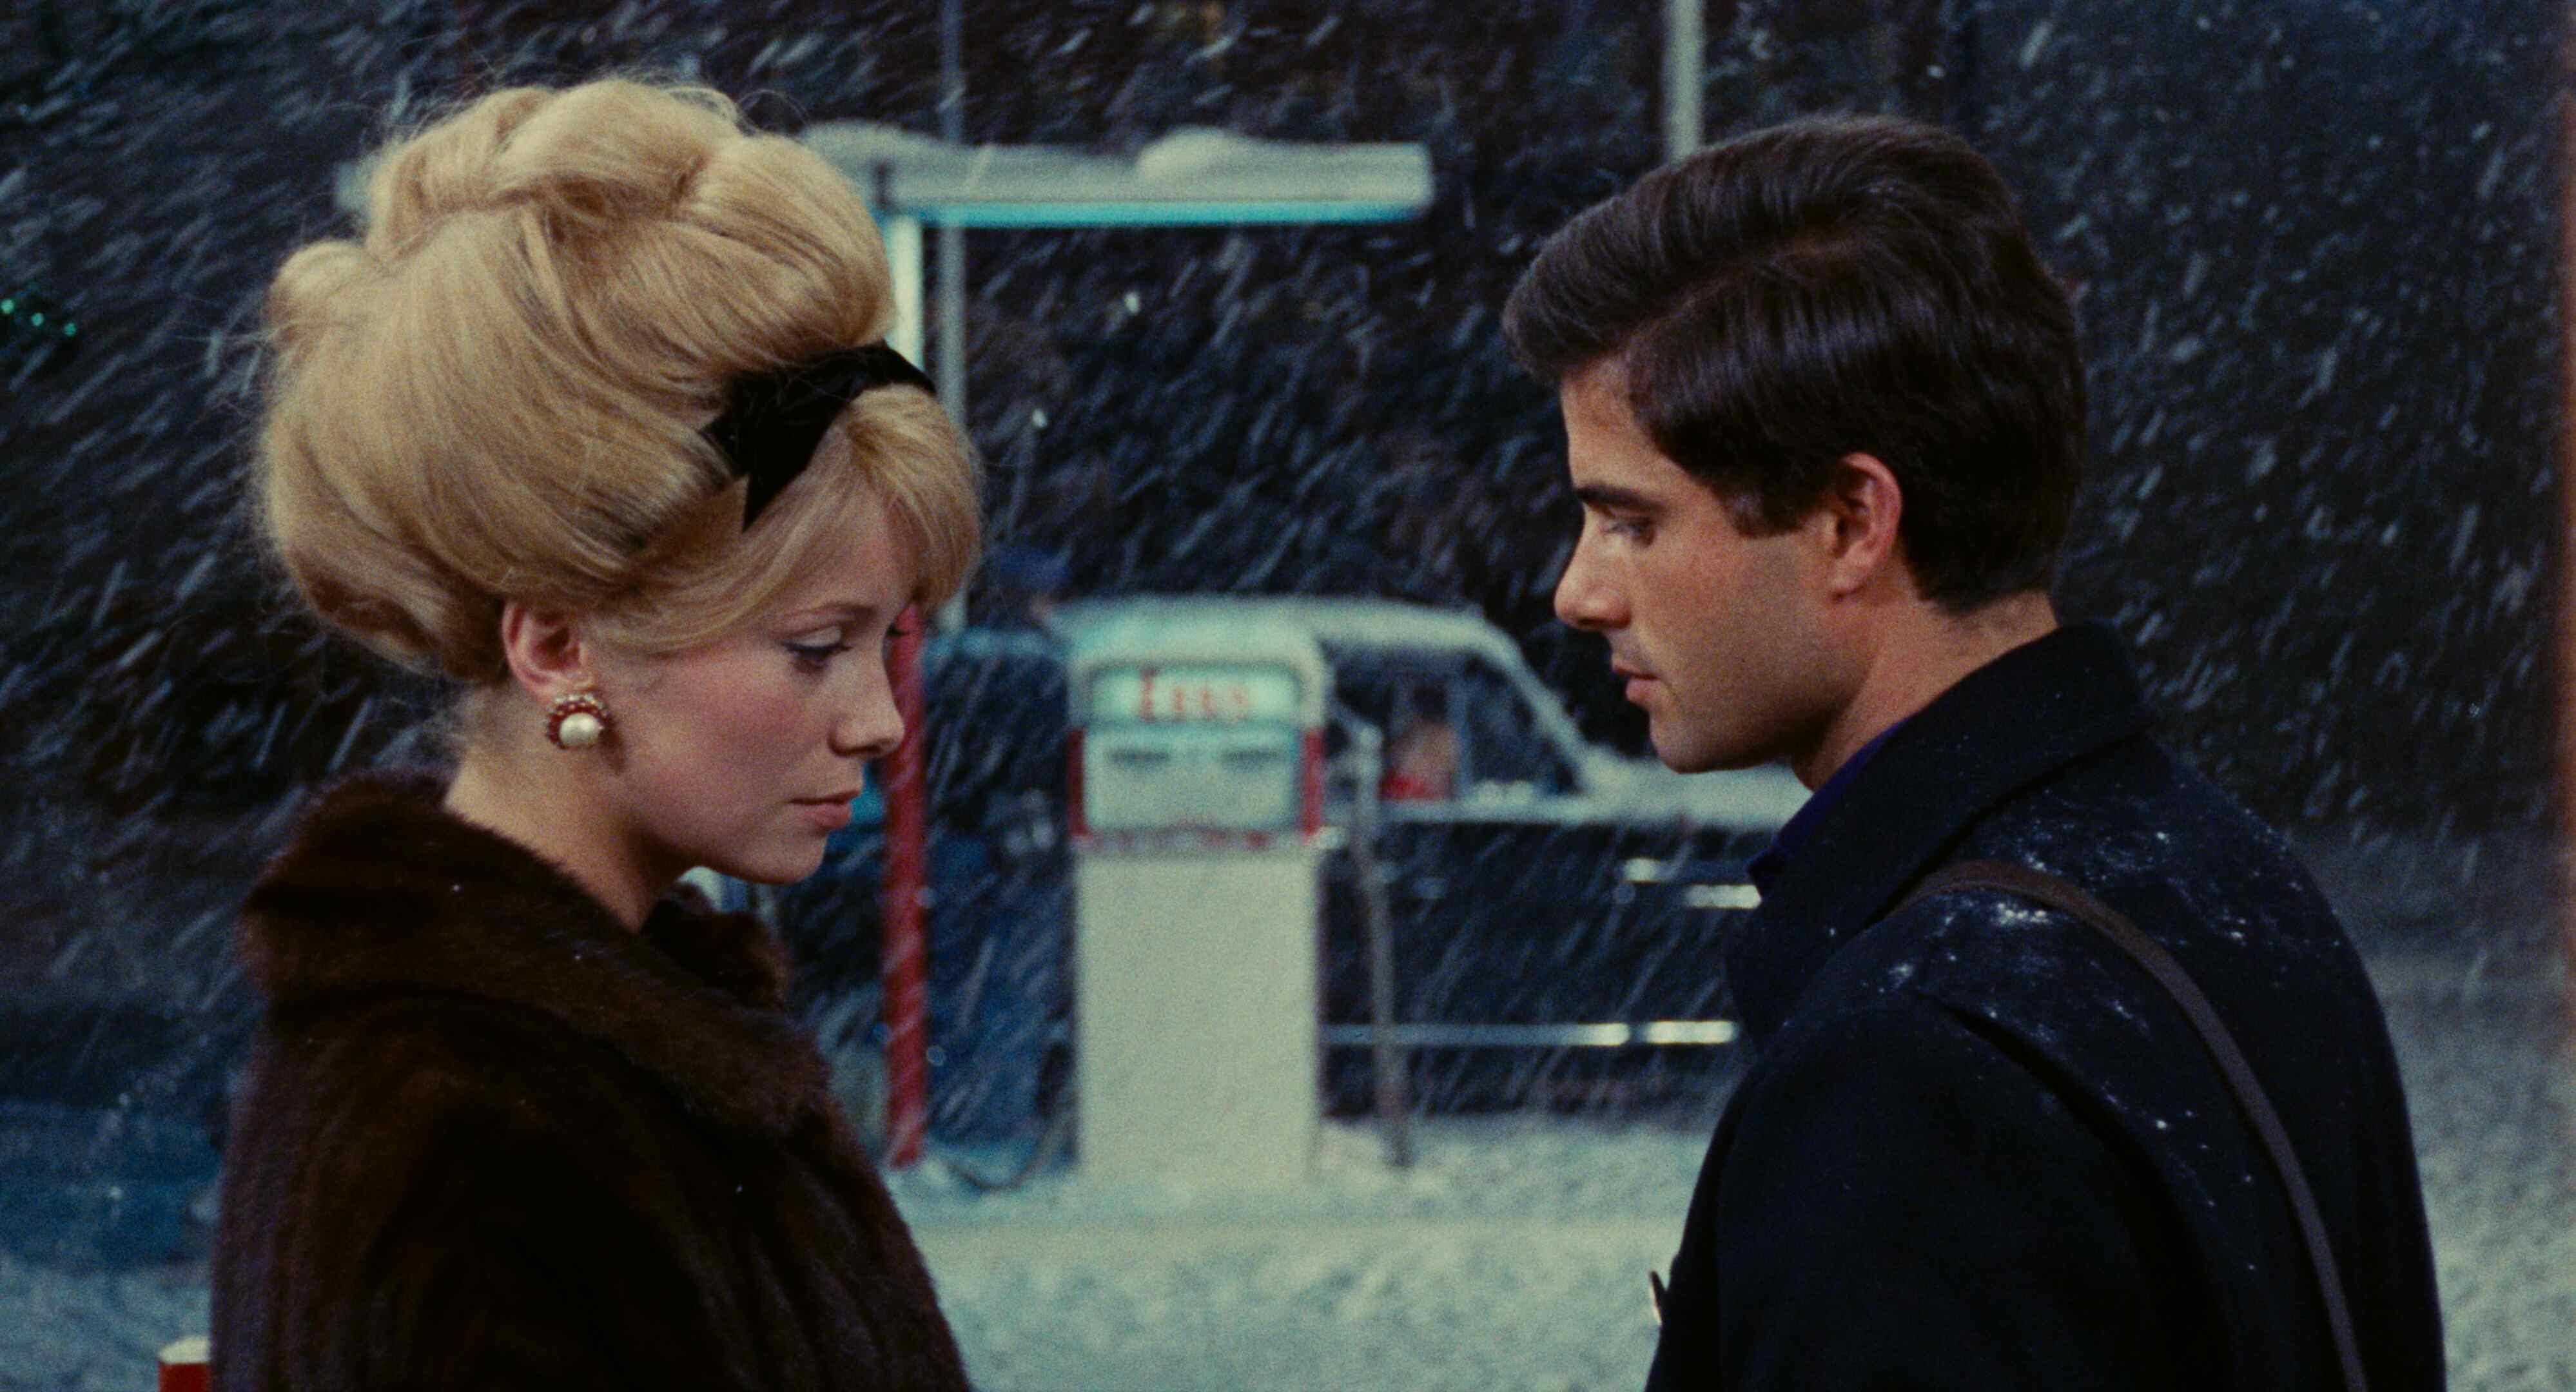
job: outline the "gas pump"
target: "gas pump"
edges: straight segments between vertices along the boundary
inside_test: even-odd
[[[1147,617],[1071,635],[1071,800],[1075,870],[1076,1067],[1081,1171],[1087,1181],[1124,1182],[1174,1177],[1253,1186],[1293,1183],[1309,1173],[1320,1129],[1318,951],[1324,856],[1322,730],[1330,674],[1313,637],[1289,626],[1160,622]]]

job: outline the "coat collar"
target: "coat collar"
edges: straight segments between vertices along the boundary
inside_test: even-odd
[[[364,992],[431,991],[475,996],[544,1012],[664,1080],[695,1113],[736,1128],[781,1137],[826,1103],[828,1069],[808,1038],[783,1012],[787,972],[782,946],[756,918],[710,912],[692,891],[665,900],[636,934],[564,872],[518,844],[447,813],[434,776],[366,774],[344,780],[307,809],[292,840],[247,898],[241,928],[242,958],[252,978],[277,1008]]]
[[[2106,625],[2088,624],[2061,629],[2006,653],[1963,679],[1902,725],[1837,801],[1822,811],[1802,849],[1722,951],[1739,1013],[1753,1041],[1767,1039],[1837,947],[1891,909],[1905,889],[1933,867],[1973,824],[2019,790],[2096,749],[2146,730],[2151,720],[2123,644]]]

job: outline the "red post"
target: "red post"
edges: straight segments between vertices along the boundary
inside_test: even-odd
[[[921,1160],[927,1125],[927,952],[924,913],[928,808],[922,750],[924,707],[920,667],[922,614],[908,610],[893,646],[889,673],[905,728],[903,743],[880,766],[886,830],[881,949],[886,1046],[888,1162],[895,1169],[908,1168]]]
[[[158,1392],[207,1392],[211,1385],[209,1343],[205,1336],[193,1336],[170,1343],[160,1351],[157,1384]]]

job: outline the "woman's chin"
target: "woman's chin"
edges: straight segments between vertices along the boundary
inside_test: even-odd
[[[824,859],[824,848],[819,841],[807,848],[774,850],[755,857],[748,856],[709,867],[727,876],[744,882],[779,887],[794,885],[808,879],[820,869]]]

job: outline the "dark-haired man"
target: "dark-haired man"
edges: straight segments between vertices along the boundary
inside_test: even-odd
[[[1664,763],[1687,772],[1786,760],[1816,793],[1753,868],[1763,903],[1731,933],[1724,960],[1755,1060],[1718,1123],[1671,1273],[1652,1388],[2331,1388],[2356,1361],[2380,1389],[2439,1387],[2444,1375],[2434,1277],[2402,1090],[2381,1013],[2351,943],[2278,836],[2159,747],[2122,646],[2106,628],[2059,626],[2047,594],[2081,474],[2085,390],[2073,319],[1996,171],[1952,134],[1892,119],[1834,119],[1761,130],[1680,161],[1584,214],[1550,242],[1514,292],[1505,320],[1515,354],[1560,395],[1583,531],[1556,595],[1565,622],[1603,635]],[[2305,1179],[2352,1334],[2339,1339],[2294,1193],[2186,1007],[2104,932],[2023,892],[1981,889],[1908,898],[1934,872],[1969,861],[2040,871],[2105,903],[2180,964],[2246,1058]]]

